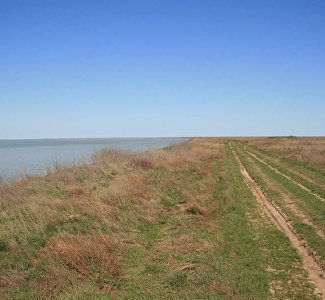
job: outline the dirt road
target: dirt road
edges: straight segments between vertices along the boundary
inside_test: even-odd
[[[265,213],[272,221],[277,227],[280,230],[289,238],[292,244],[302,258],[304,267],[308,274],[310,279],[315,285],[320,296],[325,299],[325,273],[316,257],[315,258],[313,254],[308,247],[307,243],[300,238],[292,227],[287,221],[285,217],[281,211],[271,203],[267,197],[264,193],[262,189],[258,184],[248,172],[242,163],[239,157],[233,147],[231,143],[230,145],[231,149],[237,160],[239,164],[241,172],[244,177],[247,184],[256,198]]]
[[[292,178],[289,176],[283,173],[276,168],[275,168],[259,157],[255,154],[249,151],[247,151],[247,153],[259,161],[264,164],[269,168],[287,179],[309,193],[310,194],[314,196],[318,199],[323,202],[325,202],[325,199],[321,196],[316,193],[315,193],[305,186]]]

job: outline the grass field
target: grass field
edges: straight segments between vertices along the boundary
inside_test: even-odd
[[[111,150],[95,154],[92,164],[60,169],[41,178],[26,178],[19,182],[0,185],[0,291],[1,299],[321,299],[325,297],[325,241],[325,138],[284,138],[242,139],[193,139],[189,142],[143,153],[133,153]],[[284,230],[276,224],[254,191],[252,184],[243,175],[246,171],[254,185],[283,217]],[[298,244],[292,243],[293,239],[299,240]]]

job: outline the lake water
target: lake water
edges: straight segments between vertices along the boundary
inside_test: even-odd
[[[36,175],[45,175],[48,169],[56,165],[63,165],[65,166],[83,162],[90,162],[92,154],[96,151],[102,150],[106,148],[115,148],[138,151],[153,148],[158,148],[186,141],[186,138],[110,138],[108,139],[56,139],[34,140],[0,140],[0,175],[2,179],[6,181],[19,178],[21,174]]]

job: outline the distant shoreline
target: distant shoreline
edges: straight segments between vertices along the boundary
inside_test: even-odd
[[[29,139],[7,140],[0,140],[0,176],[6,181],[19,180],[23,173],[32,176],[40,176],[45,175],[47,171],[55,166],[69,166],[81,163],[89,163],[94,153],[106,149],[113,148],[132,151],[141,151],[153,148],[159,148],[189,140],[187,138],[110,138],[106,139],[102,138],[98,139],[97,138],[85,139],[74,138],[72,139]]]

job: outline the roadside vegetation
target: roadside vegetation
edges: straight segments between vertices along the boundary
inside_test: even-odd
[[[301,258],[288,239],[267,217],[244,181],[237,162],[226,139],[193,139],[192,141],[163,149],[137,153],[113,150],[104,151],[94,155],[92,164],[58,169],[44,177],[24,179],[18,182],[0,185],[0,299],[242,299],[316,299],[320,298],[303,265]],[[324,230],[324,223],[322,207],[285,181],[280,189],[282,180],[246,155],[239,143],[236,148],[244,163],[275,202],[282,193],[289,193],[297,201],[297,205],[312,222],[313,226],[304,224],[299,232],[316,249],[322,260],[325,256],[324,246],[315,232],[315,228]],[[290,217],[298,224],[304,223],[291,211]],[[276,188],[262,176],[267,176],[277,184]],[[279,206],[289,213],[289,209],[279,201]]]

